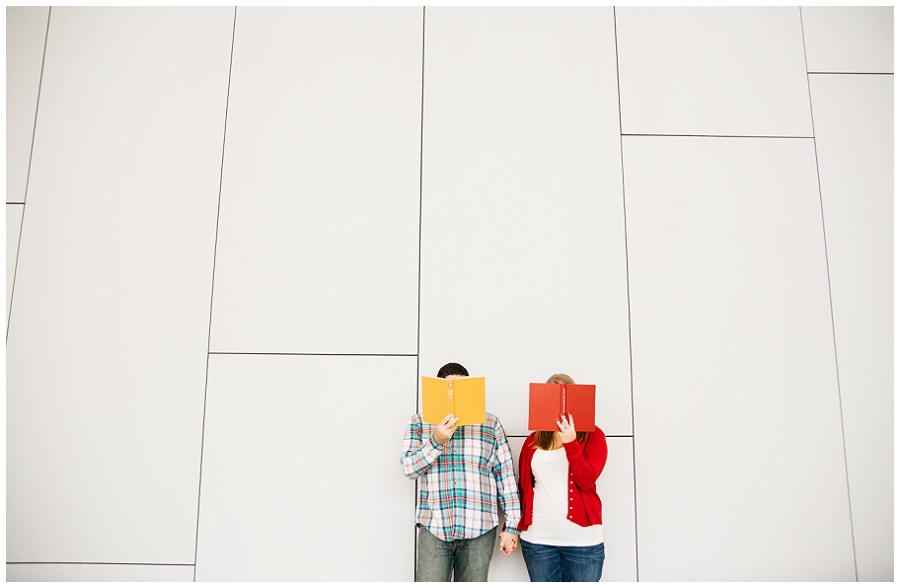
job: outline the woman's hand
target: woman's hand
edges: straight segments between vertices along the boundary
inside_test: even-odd
[[[500,539],[499,546],[502,553],[508,556],[515,550],[518,543],[518,537],[514,534],[501,531],[500,534]]]
[[[560,430],[559,435],[560,441],[564,444],[573,441],[576,437],[576,433],[573,416],[570,413],[567,420],[564,415],[560,415],[560,420],[555,421]]]
[[[435,440],[438,444],[443,445],[450,439],[456,430],[456,423],[461,419],[457,418],[454,418],[453,414],[448,414],[437,426],[433,435]]]

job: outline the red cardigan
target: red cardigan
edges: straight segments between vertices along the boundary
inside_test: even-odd
[[[568,519],[577,524],[584,527],[602,523],[602,503],[596,491],[596,482],[606,463],[608,455],[608,449],[605,435],[601,429],[595,428],[594,432],[590,433],[583,443],[573,441],[563,445],[568,462],[570,502]],[[526,530],[532,523],[534,492],[534,479],[531,469],[532,458],[536,449],[532,444],[536,434],[532,433],[525,441],[519,459],[519,493],[522,510],[522,517],[518,527],[519,532]]]

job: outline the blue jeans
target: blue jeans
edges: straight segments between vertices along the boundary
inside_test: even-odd
[[[419,582],[425,581],[450,582],[452,573],[455,582],[487,582],[488,571],[495,544],[496,527],[476,538],[446,542],[437,538],[424,527],[418,525],[416,576],[415,580]]]
[[[522,552],[531,582],[596,582],[600,580],[605,556],[604,543],[593,546],[578,547],[570,546],[552,546],[530,543],[524,540],[520,540]]]

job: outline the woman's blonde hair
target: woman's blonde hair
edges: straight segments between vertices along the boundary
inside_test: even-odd
[[[536,431],[532,444],[535,447],[545,450],[550,450],[553,445],[555,431]],[[548,378],[547,383],[560,384],[575,384],[575,381],[568,374],[555,374]],[[589,436],[587,431],[576,432],[576,442],[582,442]]]
[[[547,383],[564,384],[575,384],[574,380],[566,374],[555,374],[548,378]]]

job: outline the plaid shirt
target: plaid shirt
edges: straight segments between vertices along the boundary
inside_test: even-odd
[[[520,520],[520,507],[512,457],[502,425],[495,415],[487,413],[485,424],[460,426],[445,446],[439,445],[432,436],[437,426],[423,422],[420,415],[414,415],[405,433],[401,460],[404,475],[411,479],[420,479],[416,510],[416,521],[427,529],[436,537],[444,541],[475,538],[484,534],[499,524],[497,505],[498,493],[506,520],[506,532],[519,535],[517,528]]]

